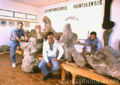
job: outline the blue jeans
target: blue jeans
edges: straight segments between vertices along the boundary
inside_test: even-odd
[[[19,42],[14,41],[10,41],[10,56],[12,63],[16,63],[16,49],[18,45],[19,47]]]
[[[42,60],[39,64],[39,67],[44,74],[45,75],[47,75],[49,73],[53,73],[55,71],[59,70],[59,63],[57,61],[53,61],[53,59],[56,57],[48,57],[49,62],[52,64],[52,67],[49,71],[46,66],[46,62],[43,58]]]

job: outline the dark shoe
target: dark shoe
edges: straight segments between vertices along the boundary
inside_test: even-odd
[[[43,77],[43,81],[44,79],[45,81],[49,79],[49,76],[47,75]]]
[[[52,79],[54,78],[53,73],[49,73],[49,78]]]
[[[53,78],[53,74],[52,73],[48,73],[47,75],[43,77],[43,81],[44,80],[52,79]]]

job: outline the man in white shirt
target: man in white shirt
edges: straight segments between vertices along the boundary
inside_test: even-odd
[[[57,70],[59,70],[59,61],[61,58],[64,52],[64,50],[57,40],[54,39],[54,34],[52,32],[48,32],[47,35],[47,40],[44,42],[43,47],[43,58],[39,65],[39,67],[44,74],[45,76],[44,75],[43,79],[46,80],[53,77],[53,74],[52,73]],[[57,55],[57,51],[59,51],[58,57]],[[47,67],[51,69],[49,71],[47,68]]]

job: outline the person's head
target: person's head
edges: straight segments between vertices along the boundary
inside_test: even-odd
[[[91,40],[95,40],[97,36],[97,33],[93,31],[93,32],[90,33],[90,38]]]
[[[18,29],[22,29],[23,27],[23,23],[22,22],[18,22]]]
[[[47,38],[50,43],[53,43],[54,41],[54,36],[53,32],[47,32]]]

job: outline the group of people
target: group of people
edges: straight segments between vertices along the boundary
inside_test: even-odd
[[[49,78],[53,78],[53,72],[57,70],[59,70],[59,62],[65,52],[64,49],[63,45],[57,40],[54,38],[55,36],[53,32],[47,32],[46,35],[47,40],[44,41],[43,46],[43,58],[41,62],[40,61],[38,68],[39,66],[39,68],[44,74],[43,80],[44,78],[44,80],[48,80]],[[19,45],[20,47],[20,43],[23,42],[23,39],[22,39],[24,36],[24,41],[26,41],[27,42],[29,40],[27,36],[25,31],[23,29],[23,24],[22,22],[18,22],[18,25],[16,29],[12,30],[10,38],[10,56],[12,63],[12,67],[15,68],[16,66],[16,50]],[[83,48],[83,53],[90,52],[95,52],[100,49],[102,48],[102,46],[101,42],[97,37],[97,36],[96,32],[91,32],[89,37],[88,38],[85,42],[85,44]],[[38,39],[40,37],[39,35]],[[87,50],[91,49],[90,50],[90,51]]]

